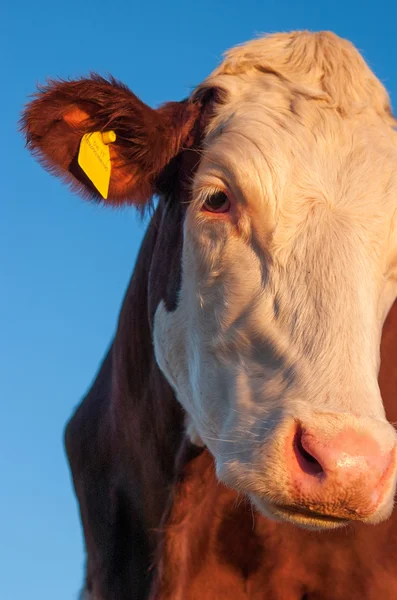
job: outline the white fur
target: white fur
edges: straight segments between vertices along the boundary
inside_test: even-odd
[[[294,33],[261,38],[234,50],[199,89],[215,86],[227,92],[225,102],[218,105],[206,135],[203,158],[193,186],[193,202],[189,207],[184,230],[182,285],[178,309],[169,314],[161,303],[155,317],[154,341],[157,361],[187,412],[191,435],[207,445],[215,457],[219,477],[236,488],[271,502],[276,497],[288,501],[283,442],[295,418],[312,428],[321,422],[326,435],[348,426],[370,433],[386,453],[397,443],[394,429],[386,421],[377,381],[382,324],[396,296],[397,234],[395,219],[397,204],[397,140],[386,91],[351,44],[331,34]],[[210,190],[228,188],[233,204],[233,218],[217,219],[199,210]],[[383,520],[391,511],[396,477],[392,477],[386,501],[372,521]]]

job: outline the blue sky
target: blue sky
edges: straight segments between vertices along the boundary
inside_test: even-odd
[[[49,1],[27,2],[6,0],[8,5],[2,19],[0,41],[3,81],[0,103],[3,116],[0,150],[2,207],[0,225],[0,406],[2,415],[0,441],[0,599],[6,600],[74,600],[83,577],[84,556],[78,512],[63,451],[62,435],[65,422],[91,382],[113,334],[119,310],[144,229],[132,209],[112,210],[83,202],[45,172],[27,152],[15,126],[22,106],[37,83],[49,76],[74,77],[93,71],[112,74],[129,85],[142,99],[152,105],[173,99],[181,99],[216,66],[224,50],[261,32],[297,29],[329,29],[354,41],[397,103],[397,9],[394,0],[380,2],[299,0],[183,1],[153,2],[72,0],[67,3]]]

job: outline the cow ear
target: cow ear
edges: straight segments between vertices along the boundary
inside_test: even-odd
[[[155,191],[156,181],[169,162],[182,150],[192,145],[194,126],[200,116],[200,103],[188,101],[168,103],[156,110],[143,103],[124,85],[113,79],[107,80],[95,74],[89,78],[72,81],[49,81],[47,85],[40,87],[35,97],[25,108],[21,121],[21,128],[25,135],[28,147],[39,159],[47,170],[61,177],[85,197],[100,199],[105,197],[108,203],[116,205],[127,202],[143,207]],[[110,167],[106,193],[81,164],[82,143],[86,148],[87,138],[95,143],[99,145],[99,153],[103,151]],[[115,141],[104,145],[111,137],[102,135],[110,131],[115,133]],[[94,137],[86,135],[94,133]]]

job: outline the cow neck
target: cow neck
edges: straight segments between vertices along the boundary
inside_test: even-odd
[[[152,217],[138,256],[134,272],[123,303],[113,348],[113,376],[112,407],[114,444],[118,449],[120,476],[129,479],[123,473],[131,475],[131,483],[125,480],[125,485],[131,486],[135,498],[139,492],[136,502],[139,513],[143,516],[149,535],[158,528],[166,505],[170,486],[174,479],[175,460],[184,435],[184,414],[171,388],[160,371],[155,360],[152,339],[152,320],[159,302],[163,300],[170,310],[175,309],[180,280],[183,216],[181,206],[171,198],[160,200]]]

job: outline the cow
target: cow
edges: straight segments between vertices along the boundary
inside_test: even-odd
[[[50,80],[27,106],[21,119],[28,146],[48,170],[84,196],[116,207],[127,203],[150,213],[150,221],[122,307],[115,336],[92,387],[65,428],[65,442],[84,532],[87,560],[83,597],[92,600],[213,600],[249,598],[275,600],[391,600],[397,598],[397,517],[393,507],[396,482],[397,362],[397,134],[387,92],[352,44],[331,33],[293,32],[261,37],[229,51],[217,69],[184,100],[152,109],[117,80],[96,75],[73,81]],[[78,161],[84,138],[100,134],[109,154],[108,187],[104,193]]]

